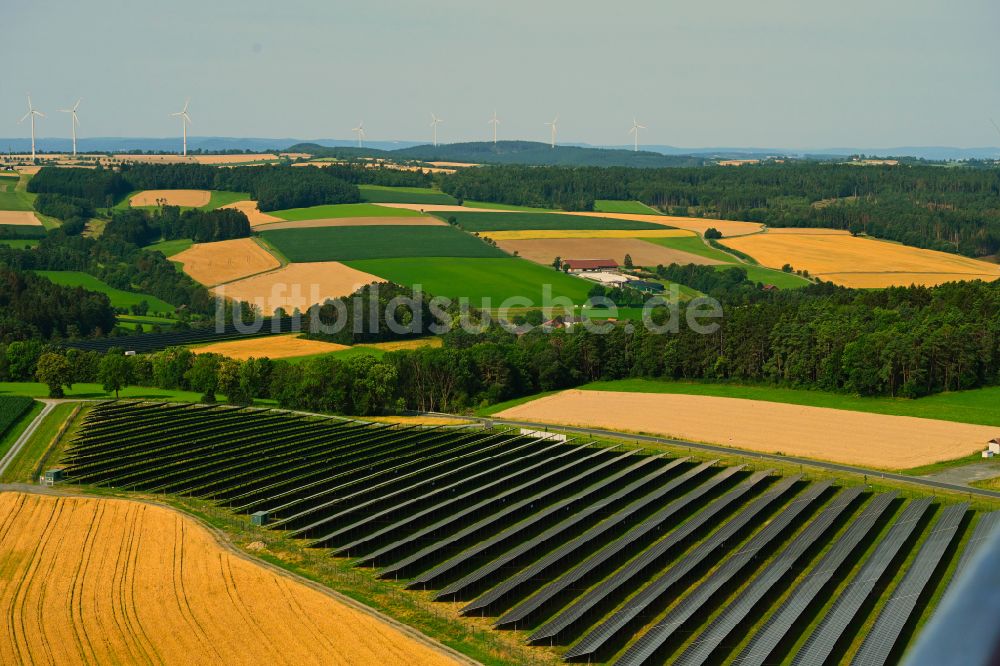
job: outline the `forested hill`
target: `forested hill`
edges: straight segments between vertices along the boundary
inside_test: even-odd
[[[596,199],[637,200],[671,214],[759,222],[774,227],[817,227],[849,230],[916,246],[980,257],[1000,252],[1000,168],[946,168],[935,166],[860,166],[811,162],[793,162],[785,164],[747,165],[736,167],[664,168],[660,169],[528,167],[462,169],[442,179],[442,190],[459,199],[591,211]]]
[[[551,146],[545,143],[525,141],[500,141],[495,144],[491,142],[475,142],[444,144],[438,146],[424,145],[389,151],[363,148],[328,148],[313,144],[298,144],[288,148],[288,152],[304,152],[320,157],[354,158],[361,157],[382,157],[400,160],[461,162],[483,164],[513,164],[535,166],[574,166],[658,168],[703,165],[706,161],[699,157],[683,155],[666,155],[654,152],[568,146]]]

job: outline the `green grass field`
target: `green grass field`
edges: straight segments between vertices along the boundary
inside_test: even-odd
[[[501,213],[479,212],[450,212],[437,214],[444,219],[454,218],[466,231],[538,230],[561,229],[583,230],[596,229],[641,230],[662,230],[670,227],[646,222],[585,216],[563,215],[548,213]]]
[[[10,466],[6,469],[0,482],[34,482],[34,470],[63,425],[76,409],[78,405],[74,403],[64,403],[58,405],[45,417],[17,455],[11,461]]]
[[[355,226],[284,229],[262,232],[261,236],[274,246],[292,262],[338,261],[406,257],[506,257],[502,251],[473,236],[452,227],[440,226],[398,226]]]
[[[551,284],[553,296],[564,296],[579,304],[585,301],[592,286],[589,282],[519,258],[507,257],[490,259],[458,258],[406,258],[351,261],[346,263],[359,270],[369,272],[397,283],[409,286],[421,284],[425,293],[453,298],[468,297],[474,306],[480,306],[483,298],[491,298],[490,308],[497,308],[503,300],[513,296],[528,297],[536,308],[542,304],[542,284]]]
[[[379,348],[357,345],[338,351],[287,358],[281,360],[294,364],[318,358],[331,358],[344,361],[360,356],[371,356],[375,358],[381,358],[386,352]]]
[[[791,273],[785,273],[781,271],[762,267],[744,264],[736,264],[747,270],[748,278],[755,282],[760,282],[766,284],[771,284],[781,289],[792,289],[804,287],[811,284],[809,280]],[[716,267],[721,270],[724,267]]]
[[[640,202],[636,201],[604,200],[595,200],[594,205],[594,210],[598,212],[630,214],[660,214],[658,211]]]
[[[41,411],[43,407],[43,403],[35,401],[28,410],[24,413],[3,432],[0,436],[0,459],[4,456],[34,419]],[[0,398],[6,397],[0,394]],[[15,397],[8,394],[8,397]]]
[[[240,201],[246,200],[251,198],[249,194],[245,193],[228,191],[213,191],[210,192],[210,200],[208,204],[200,207],[201,210],[214,210],[223,206],[231,204]]]
[[[358,185],[363,200],[372,203],[398,203],[421,204],[456,205],[458,200],[440,191],[430,188],[406,187],[392,187],[372,185]]]
[[[171,257],[189,248],[193,245],[193,240],[189,239],[176,239],[170,240],[160,241],[144,247],[143,249],[151,251],[157,251],[161,253],[166,257]]]
[[[802,277],[780,271],[743,263],[737,258],[705,243],[701,237],[694,236],[671,238],[644,238],[643,240],[662,246],[679,250],[718,261],[725,262],[725,265],[715,266],[716,270],[724,270],[729,267],[736,266],[746,269],[748,277],[751,281],[774,285],[782,289],[792,289],[806,286],[811,283]]]
[[[79,286],[89,290],[106,294],[110,298],[112,306],[118,308],[128,308],[145,300],[148,304],[150,313],[172,313],[175,307],[151,295],[124,291],[110,286],[90,274],[74,271],[35,271],[40,275],[44,276],[57,284],[74,287]]]
[[[13,189],[7,191],[0,191],[0,210],[13,211],[29,211],[33,210],[33,195],[26,192]]]
[[[19,181],[19,176],[15,173],[0,173],[0,193],[14,192]]]
[[[268,212],[268,214],[289,221],[296,221],[318,219],[358,217],[416,217],[422,215],[417,211],[402,209],[389,208],[368,203],[348,204],[324,205],[305,208],[297,208]]]
[[[1000,427],[1000,386],[966,391],[943,393],[917,399],[877,397],[861,397],[830,392],[763,386],[755,386],[721,383],[706,383],[636,379],[589,383],[579,388],[587,390],[597,390],[652,393],[688,394],[738,398],[893,415],[919,417]]]
[[[0,245],[5,245],[15,249],[28,249],[37,246],[39,242],[37,239],[0,239]]]

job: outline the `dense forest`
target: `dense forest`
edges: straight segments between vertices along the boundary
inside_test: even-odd
[[[183,305],[186,312],[207,315],[214,313],[214,301],[207,289],[179,270],[159,252],[144,250],[128,240],[107,232],[96,238],[65,234],[61,229],[52,232],[33,249],[15,249],[0,243],[0,265],[21,271],[36,270],[69,270],[86,272],[119,289],[150,294],[175,305]],[[101,328],[106,334],[111,328]]]
[[[249,237],[251,233],[251,227],[245,214],[239,210],[222,208],[210,211],[203,211],[196,209],[182,210],[175,206],[165,206],[152,211],[138,209],[114,210],[103,235],[112,236],[139,246],[150,244],[160,240],[189,239],[199,243]]]
[[[73,337],[98,335],[112,331],[115,323],[115,314],[107,296],[82,289],[57,285],[47,279],[28,272],[17,270],[0,265],[0,342],[8,342],[57,337]]]
[[[464,169],[441,179],[441,189],[459,199],[534,206],[551,206],[572,210],[592,210],[596,199],[638,200],[669,213],[761,222],[774,227],[802,226],[843,229],[918,246],[974,256],[995,255],[1000,249],[1000,169],[947,168],[932,166],[864,166],[799,162],[783,164],[747,165],[736,168],[705,167],[660,169],[525,167],[514,166]]]
[[[136,164],[122,166],[120,170],[44,167],[28,182],[28,192],[56,194],[85,200],[95,207],[110,207],[131,191],[153,189],[201,189],[246,192],[257,201],[262,211],[327,204],[352,203],[361,201],[357,187],[322,168],[296,168],[280,165],[269,165],[250,168],[225,168],[194,164]]]
[[[1000,381],[1000,285],[975,282],[869,291],[849,290],[824,283],[789,292],[746,292],[734,278],[737,304],[727,304],[717,332],[700,335],[681,325],[678,331],[663,334],[617,325],[602,335],[580,326],[551,330],[540,328],[519,335],[495,324],[478,335],[456,328],[443,335],[444,347],[387,353],[382,359],[321,357],[296,364],[256,360],[243,363],[215,357],[202,361],[188,349],[170,349],[153,355],[130,357],[129,383],[228,394],[236,402],[273,397],[282,407],[369,415],[399,409],[457,411],[544,391],[568,388],[592,381],[639,377],[762,383],[870,395],[911,397],[994,384]],[[0,379],[30,379],[42,345],[6,347],[7,368],[0,367]],[[49,353],[74,354],[75,381],[94,381],[103,357],[97,353],[61,349]],[[525,317],[540,322],[540,312]]]

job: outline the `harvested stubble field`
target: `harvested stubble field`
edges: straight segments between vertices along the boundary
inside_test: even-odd
[[[504,253],[480,239],[449,226],[400,226],[386,225],[361,227],[349,226],[298,229],[264,230],[261,235],[292,262],[313,262],[412,257],[504,257]]]
[[[112,160],[101,159],[103,161],[114,162],[159,163],[171,164],[178,163],[184,163],[214,165],[230,165],[257,162],[277,161],[280,156],[270,153],[265,154],[234,154],[185,156],[169,154],[159,155],[146,155],[118,154],[114,155]]]
[[[446,222],[437,218],[427,216],[423,217],[356,217],[317,219],[293,221],[283,221],[277,218],[275,223],[267,224],[266,231],[282,229],[297,229],[331,227],[391,226],[447,226]]]
[[[583,239],[614,238],[621,239],[648,238],[689,238],[703,244],[696,234],[686,230],[676,229],[629,230],[611,229],[548,229],[532,230],[515,230],[493,231],[483,234],[496,241],[505,240],[560,239],[566,238]]]
[[[272,255],[251,238],[241,238],[210,243],[199,243],[179,253],[172,256],[172,260],[181,263],[185,272],[197,281],[207,286],[218,285],[275,269],[280,266],[280,262]]]
[[[244,213],[247,217],[252,228],[276,222],[282,222],[281,218],[276,217],[260,211],[257,202],[252,200],[245,200],[222,206],[220,208],[225,208],[238,210]]]
[[[37,218],[33,212],[27,211],[14,211],[0,210],[0,225],[9,226],[42,226],[41,221]]]
[[[258,338],[240,339],[193,347],[196,353],[212,353],[238,360],[246,360],[250,358],[261,358],[280,359],[329,353],[349,349],[347,345],[311,340],[300,337],[300,334],[266,336]]]
[[[126,500],[34,495],[8,492],[0,494],[0,609],[7,620],[0,632],[0,663],[139,663],[216,664],[220,663],[437,664],[457,663],[454,658],[372,614],[224,549],[209,531],[191,519],[167,508]]]
[[[762,224],[748,222],[716,219],[645,214],[577,212],[573,213],[556,213],[567,215],[609,218],[654,224],[680,229],[685,229],[703,235],[707,229],[714,228],[726,237],[747,235],[759,233],[763,228]]]
[[[779,267],[789,262],[795,269],[805,269],[815,276],[848,287],[875,287],[906,286],[912,284],[932,285],[957,280],[995,280],[1000,278],[1000,266],[955,254],[922,249],[889,242],[851,236],[847,234],[818,234],[768,233],[726,240],[724,244],[752,257],[764,266]]]
[[[280,269],[233,282],[212,289],[213,293],[228,298],[258,304],[264,314],[271,315],[279,306],[290,314],[296,307],[303,312],[314,304],[323,302],[327,299],[348,296],[364,285],[387,281],[376,275],[349,267],[339,262],[314,262],[299,264],[290,264]]]
[[[702,256],[666,247],[634,238],[564,238],[558,239],[503,240],[496,239],[499,247],[510,253],[540,264],[551,265],[555,257],[566,259],[612,259],[622,264],[626,255],[630,256],[636,266],[647,266],[668,265],[672,263],[714,265],[722,262]]]
[[[502,418],[647,433],[693,441],[725,445],[746,450],[795,456],[884,469],[906,469],[967,456],[983,448],[985,442],[996,435],[996,429],[991,427],[903,416],[895,416],[762,401],[699,395],[634,393],[581,390],[569,390],[515,406],[495,415]]]
[[[146,190],[133,195],[130,200],[130,205],[134,207],[166,205],[190,207],[199,207],[207,205],[211,198],[211,192],[204,190],[174,189],[176,190]]]

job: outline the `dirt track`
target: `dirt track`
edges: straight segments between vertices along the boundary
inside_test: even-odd
[[[988,439],[997,436],[997,428],[910,417],[895,416],[740,399],[690,395],[569,390],[513,407],[495,415],[503,418],[647,433],[768,453],[775,453],[883,469],[905,469],[966,456],[982,449]]]

